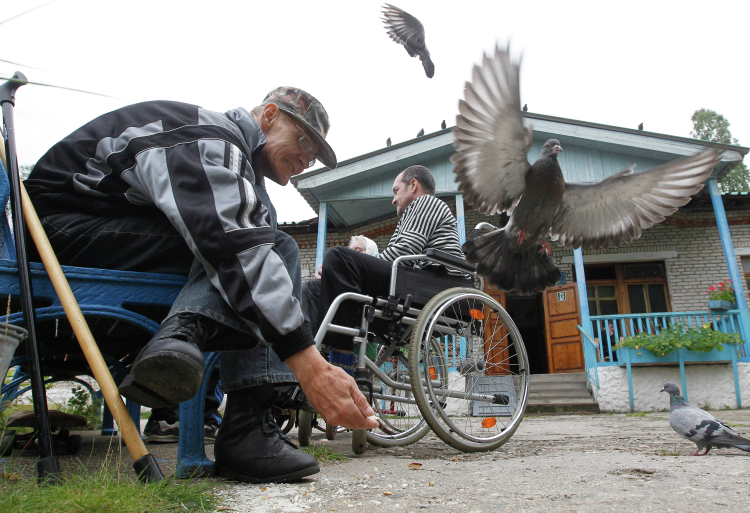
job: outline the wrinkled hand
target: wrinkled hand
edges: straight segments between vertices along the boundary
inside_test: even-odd
[[[309,347],[287,359],[286,362],[298,380],[308,400],[328,424],[345,427],[351,429],[373,429],[378,427],[378,422],[368,416],[375,414],[366,399],[359,390],[353,378],[342,369],[332,365],[324,360],[314,345]]]

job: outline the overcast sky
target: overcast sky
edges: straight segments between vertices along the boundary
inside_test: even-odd
[[[239,106],[250,108],[261,102],[267,92],[278,85],[292,85],[309,91],[325,105],[331,119],[330,142],[340,161],[384,147],[388,136],[396,143],[415,137],[421,127],[428,133],[438,130],[443,119],[452,127],[465,81],[484,52],[510,40],[514,51],[524,55],[521,77],[521,100],[532,112],[630,128],[642,123],[647,131],[689,137],[692,111],[704,107],[721,112],[732,124],[730,129],[741,144],[750,145],[750,73],[747,69],[750,1],[687,1],[480,1],[392,0],[422,21],[436,70],[434,79],[427,79],[420,62],[388,38],[380,18],[380,1],[229,1],[191,2],[172,0],[58,0],[1,25],[0,58],[40,69],[0,63],[2,77],[20,69],[31,80],[93,91],[119,98],[111,99],[29,85],[18,92],[15,112],[20,163],[33,165],[51,145],[95,116],[131,103],[156,99],[185,101],[221,112]],[[285,188],[269,186],[281,221],[300,221],[316,215],[291,185]],[[47,0],[0,1],[1,21]]]

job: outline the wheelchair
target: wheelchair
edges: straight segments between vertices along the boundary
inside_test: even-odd
[[[464,452],[492,451],[508,441],[521,423],[528,399],[530,375],[527,353],[518,329],[506,311],[494,298],[482,291],[484,284],[474,265],[439,250],[429,249],[423,254],[398,257],[392,264],[389,297],[385,298],[346,292],[336,297],[314,339],[319,350],[327,332],[351,335],[359,348],[354,378],[379,418],[379,429],[353,431],[352,447],[354,454],[363,454],[367,442],[376,446],[402,446],[416,442],[431,430],[447,444]],[[360,326],[339,326],[331,322],[343,301],[354,301],[362,305]],[[301,445],[308,445],[311,426],[319,426],[315,414],[299,411],[299,437]],[[403,266],[398,264],[417,260],[438,264],[443,273]],[[447,270],[458,270],[470,279],[448,275]],[[326,426],[327,436],[336,428]]]

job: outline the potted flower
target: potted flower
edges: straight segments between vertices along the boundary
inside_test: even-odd
[[[731,334],[713,330],[708,323],[699,327],[693,328],[680,324],[676,324],[660,330],[658,334],[638,333],[637,335],[624,338],[615,348],[625,356],[620,361],[625,362],[628,358],[631,363],[675,363],[680,361],[680,353],[684,362],[705,362],[728,361],[733,358],[729,351],[723,354],[726,344],[733,344],[735,349],[729,349],[736,351],[736,344],[741,343],[739,333]]]
[[[708,287],[708,309],[713,310],[723,311],[737,308],[736,307],[735,302],[735,294],[731,280],[727,280]]]

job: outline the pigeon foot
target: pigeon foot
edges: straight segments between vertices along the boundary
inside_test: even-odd
[[[542,246],[539,252],[541,254],[545,254],[548,256],[552,255],[551,254],[551,245],[549,242],[543,241],[539,241],[539,244]]]
[[[525,240],[526,236],[526,230],[524,229],[522,229],[518,231],[516,235],[519,244],[523,244]]]

